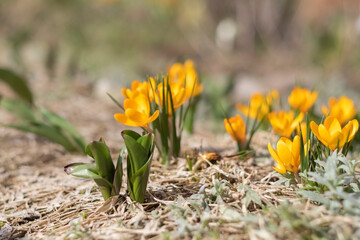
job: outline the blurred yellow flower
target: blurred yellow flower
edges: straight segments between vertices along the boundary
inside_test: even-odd
[[[166,82],[162,83],[158,84],[157,90],[157,94],[155,98],[156,103],[159,105],[163,106],[164,101],[165,102],[169,114],[171,115],[172,113],[171,104],[173,104],[173,107],[175,111],[186,101],[186,91],[182,84],[178,83],[169,83],[171,94],[172,99],[170,99],[170,92],[169,94],[168,89],[166,86]],[[164,87],[164,83],[165,83],[165,90]]]
[[[295,87],[292,91],[288,98],[288,101],[290,105],[293,109],[298,110],[304,113],[308,111],[313,105],[317,99],[318,95],[317,91],[310,92],[308,89],[297,87]]]
[[[168,71],[168,75],[170,83],[177,83],[181,84],[185,87],[186,91],[186,95],[187,99],[194,97],[198,95],[202,92],[203,86],[199,83],[198,78],[197,72],[196,72],[193,61],[189,60],[186,60],[184,64],[179,63],[175,63],[169,67]]]
[[[345,124],[347,122],[351,119],[356,115],[356,108],[355,108],[353,100],[350,99],[345,96],[341,96],[338,100],[336,98],[332,97],[329,99],[328,103],[329,109],[323,105],[321,109],[323,114],[326,116],[328,115],[337,118],[341,125]]]
[[[121,90],[123,95],[126,99],[133,98],[139,95],[142,95],[149,96],[150,101],[152,101],[153,97],[153,96],[149,82],[146,81],[141,83],[141,82],[136,80],[132,82],[131,87],[130,89],[126,88],[122,88]]]
[[[277,112],[272,112],[268,114],[268,117],[271,125],[274,131],[279,135],[283,137],[290,137],[293,131],[296,129],[303,119],[304,115],[301,112],[295,119],[294,117],[294,113],[293,111],[289,111],[289,113],[288,113],[284,111],[281,111]]]
[[[257,119],[260,120],[267,114],[268,114],[270,108],[269,107],[267,98],[262,94],[260,93],[255,93],[250,97],[250,101],[249,105],[238,104],[236,105],[237,109],[241,112],[246,116],[248,116],[253,119]]]
[[[266,96],[266,100],[268,105],[269,105],[270,107],[273,102],[278,100],[279,98],[279,92],[276,90],[271,90]]]
[[[293,173],[296,174],[298,170],[300,163],[300,138],[299,136],[295,136],[292,142],[289,138],[281,137],[276,146],[277,151],[275,151],[272,147],[270,143],[268,143],[268,149],[271,155],[276,162],[277,164],[275,168],[273,169],[280,173],[285,175],[286,171],[288,171]]]
[[[313,120],[310,124],[311,129],[314,134],[323,144],[331,149],[331,150],[340,149],[345,145],[346,141],[349,142],[353,139],[359,127],[359,122],[355,119],[350,121],[347,125],[342,128],[337,118],[333,117],[334,116],[330,116],[325,119],[324,124],[317,125]]]
[[[244,120],[238,115],[235,116],[228,119],[224,119],[224,124],[225,128],[228,133],[236,142],[241,143],[245,141],[246,139],[246,126]]]
[[[140,94],[130,99],[125,99],[124,103],[124,107],[125,111],[124,114],[120,113],[116,113],[114,116],[115,119],[121,123],[129,126],[138,127],[148,127],[148,123],[152,122],[157,118],[159,114],[158,110],[154,112],[154,113],[151,117],[150,114],[150,103],[147,96],[143,95],[144,94]]]

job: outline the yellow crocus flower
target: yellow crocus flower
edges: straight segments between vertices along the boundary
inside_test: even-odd
[[[288,99],[289,104],[293,109],[298,110],[304,113],[308,111],[313,105],[317,99],[318,95],[317,91],[310,92],[308,89],[297,87],[295,87],[292,91],[288,98]]]
[[[246,126],[244,120],[238,115],[235,116],[228,119],[224,119],[224,124],[225,128],[228,133],[236,142],[241,143],[245,141],[246,139]]]
[[[125,111],[122,115],[122,113],[116,113],[114,116],[115,119],[121,123],[129,126],[138,127],[143,127],[147,128],[148,127],[148,123],[152,122],[157,118],[159,114],[158,110],[153,113],[154,114],[150,116],[150,103],[148,97],[142,94],[141,94],[129,99],[125,99],[124,103],[124,107]]]
[[[248,116],[253,119],[256,119],[261,120],[269,111],[269,107],[267,98],[262,94],[260,93],[254,93],[250,98],[250,103],[248,106],[241,104],[240,103],[236,105],[237,109],[241,112],[246,116]]]
[[[357,111],[356,110],[353,100],[350,99],[345,96],[342,96],[338,99],[337,99],[333,97],[330,98],[328,102],[329,109],[323,105],[321,109],[323,114],[326,116],[328,115],[337,118],[341,125],[345,124],[347,122],[355,116]]]
[[[289,111],[289,113],[288,113],[284,111],[281,111],[277,112],[272,112],[268,114],[268,117],[271,125],[274,131],[279,135],[283,137],[290,137],[293,131],[296,129],[303,119],[304,115],[301,112],[295,119],[294,117],[294,113],[293,111]]]
[[[186,60],[184,64],[179,63],[175,63],[169,67],[168,71],[168,75],[170,83],[177,83],[181,84],[185,87],[186,91],[186,95],[187,99],[189,99],[198,95],[202,92],[203,86],[199,83],[198,78],[197,72],[196,72],[193,61],[189,60]]]
[[[279,98],[279,92],[276,90],[271,90],[266,96],[266,100],[268,105],[271,106],[271,104],[274,102],[272,101],[277,101]]]
[[[151,89],[150,83],[146,81],[145,82],[141,82],[136,80],[132,82],[131,87],[130,89],[126,88],[122,88],[121,90],[123,95],[126,99],[133,98],[139,95],[142,95],[149,96],[150,101],[152,101],[153,97],[152,97],[153,95]],[[150,78],[149,82],[151,80]]]
[[[292,142],[289,138],[281,137],[277,143],[276,149],[278,149],[276,151],[273,149],[270,143],[268,143],[268,149],[271,155],[276,162],[277,164],[275,168],[273,169],[280,173],[284,174],[288,171],[293,173],[296,174],[298,170],[300,163],[300,138],[299,136],[295,136]]]
[[[346,141],[350,142],[354,137],[359,127],[359,122],[355,119],[350,121],[347,125],[342,128],[338,119],[332,116],[328,116],[325,120],[323,124],[317,125],[313,120],[310,124],[311,129],[314,134],[324,145],[328,147],[333,151],[338,148],[340,149],[345,145]]]
[[[186,91],[184,87],[179,83],[170,83],[170,87],[172,99],[172,102],[170,98],[170,93],[168,93],[168,91],[167,86],[164,90],[164,83],[166,87],[166,82],[162,83],[158,84],[157,90],[157,94],[155,98],[156,103],[159,105],[163,106],[164,100],[164,95],[165,97],[165,102],[167,98],[167,102],[166,104],[168,109],[168,113],[171,115],[172,111],[171,106],[171,102],[173,105],[173,107],[175,111],[186,101]]]

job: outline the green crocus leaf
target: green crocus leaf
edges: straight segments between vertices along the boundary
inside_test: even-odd
[[[132,159],[131,164],[130,164],[132,172],[135,173],[136,169],[137,169],[141,168],[143,164],[147,161],[149,155],[148,154],[145,150],[143,146],[139,143],[130,135],[126,133],[126,135],[123,130],[122,134],[128,153],[128,158]]]
[[[146,134],[148,135],[145,135],[137,139],[137,142],[141,144],[141,145],[145,150],[145,152],[149,153],[152,146],[154,136],[150,134]]]
[[[136,140],[141,137],[141,135],[134,131],[130,130],[124,130],[120,133],[123,135],[127,135],[130,136],[134,139]]]
[[[64,171],[68,174],[78,177],[90,179],[93,179],[98,186],[101,193],[105,201],[106,200],[112,195],[112,189],[113,185],[106,179],[100,176],[96,168],[97,167],[92,164],[78,163],[73,163],[64,167]]]
[[[6,83],[20,98],[31,105],[33,104],[33,97],[30,89],[27,84],[26,79],[21,76],[8,69],[2,68],[0,68],[0,81],[2,81]]]
[[[94,159],[96,164],[96,167],[100,176],[104,178],[109,182],[112,183],[114,178],[115,170],[110,153],[109,149],[108,148],[104,141],[105,140],[100,139],[100,141],[94,141],[87,145],[86,149],[86,153]]]
[[[15,124],[1,124],[2,126],[11,128],[27,132],[33,133],[42,137],[46,138],[51,141],[59,144],[63,146],[67,151],[71,152],[75,152],[77,149],[73,146],[71,142],[67,137],[63,135],[60,129],[45,125],[46,124],[38,123],[34,123],[32,124],[17,125]]]
[[[123,158],[126,148],[122,148],[122,149],[120,152],[117,162],[115,172],[113,184],[113,187],[114,195],[116,195],[120,193],[121,185],[122,185],[123,171],[122,162]]]
[[[72,124],[71,125],[68,121],[56,114],[43,108],[39,108],[40,112],[45,119],[51,124],[55,126],[59,127],[64,130],[67,134],[68,133],[78,146],[80,151],[85,151],[86,143],[85,139],[82,137]]]
[[[132,200],[142,203],[144,200],[150,169],[153,151],[154,149],[154,138],[153,134],[147,134],[142,136],[132,131],[128,130],[122,132],[126,148],[128,152],[127,161],[128,188],[129,193]]]
[[[143,166],[143,167],[138,170],[137,170],[135,174],[130,176],[129,182],[131,183],[131,188],[129,188],[130,197],[134,200],[140,203],[144,202],[144,197],[146,190],[147,185],[150,171],[152,156],[153,155],[151,155],[148,160]]]
[[[18,100],[12,99],[2,99],[0,102],[1,108],[5,109],[5,110],[10,112],[16,115],[17,118],[23,122],[28,121],[36,122],[38,119],[34,112],[32,108],[22,102]]]
[[[79,163],[73,163],[64,167],[64,171],[68,174],[70,174],[77,177],[86,178],[92,178],[90,179],[98,178],[100,177],[96,168],[93,164]]]

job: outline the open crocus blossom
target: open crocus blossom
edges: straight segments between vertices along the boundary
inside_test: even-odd
[[[288,171],[294,173],[292,174],[296,174],[298,170],[301,161],[300,160],[300,138],[299,136],[295,136],[292,142],[289,138],[281,137],[277,143],[276,149],[278,149],[276,151],[273,149],[270,143],[268,143],[268,149],[271,155],[276,162],[277,164],[275,168],[273,169],[280,173],[284,174]]]
[[[145,82],[141,83],[140,81],[134,80],[131,85],[131,87],[130,89],[126,88],[122,88],[121,90],[124,97],[127,98],[131,98],[135,97],[135,96],[140,94],[147,95],[149,90],[149,87],[148,82]]]
[[[350,99],[345,96],[342,96],[338,99],[337,99],[333,97],[330,98],[328,102],[329,109],[323,105],[321,109],[323,114],[326,116],[328,115],[337,118],[341,125],[345,124],[348,121],[353,118],[356,114],[356,108],[355,108],[353,100]]]
[[[333,152],[336,148],[341,149],[346,143],[351,141],[354,137],[359,127],[359,122],[355,119],[350,121],[347,125],[342,128],[337,118],[330,116],[325,119],[324,124],[317,125],[313,120],[310,124],[311,129],[314,134],[317,138],[319,140],[327,147],[329,147]]]
[[[151,77],[150,76],[149,81],[142,82],[142,83],[136,80],[132,82],[131,87],[130,89],[126,88],[122,88],[121,90],[123,95],[126,99],[133,98],[139,95],[143,95],[148,96],[150,101],[154,100],[153,99],[153,93],[152,86],[155,86],[155,82],[153,78]]]
[[[318,95],[317,91],[310,92],[308,89],[297,87],[295,87],[292,91],[288,98],[288,99],[289,104],[293,109],[298,110],[304,113],[308,111],[313,105],[317,99]]]
[[[168,90],[167,86],[164,90],[164,84],[165,82],[165,86],[167,84],[165,80],[164,82],[159,84],[157,88],[157,95],[155,98],[156,103],[159,105],[163,106],[164,101],[165,102],[169,114],[173,113],[172,112],[171,106],[172,104],[175,111],[186,101],[186,91],[182,84],[178,83],[169,83],[171,94],[168,91]],[[170,95],[171,97],[173,99],[170,99]]]
[[[304,115],[301,112],[295,119],[294,117],[294,113],[293,111],[289,111],[289,113],[288,113],[284,111],[280,111],[278,112],[272,112],[268,114],[268,117],[271,125],[274,131],[279,135],[283,137],[290,137],[293,131],[297,128],[299,124],[303,119]]]
[[[159,114],[159,110],[155,111],[150,117],[150,105],[148,97],[142,94],[140,94],[130,99],[125,99],[124,103],[124,107],[125,111],[122,115],[122,113],[116,113],[114,116],[115,119],[121,123],[129,126],[138,127],[143,127],[147,128],[148,127],[148,123],[152,122],[157,118]]]
[[[268,100],[263,94],[259,93],[255,93],[250,97],[250,101],[249,105],[238,104],[236,105],[237,109],[241,112],[246,116],[248,116],[253,119],[256,119],[261,120],[269,111],[269,107]]]
[[[228,119],[224,119],[224,125],[226,130],[233,139],[240,144],[246,140],[246,126],[244,120],[238,115],[235,116]]]
[[[189,99],[198,95],[202,92],[203,86],[199,83],[198,78],[197,72],[196,72],[193,61],[189,60],[186,60],[184,64],[178,63],[176,63],[170,66],[168,70],[168,75],[170,83],[177,83],[181,84],[185,87],[186,93],[186,98]]]

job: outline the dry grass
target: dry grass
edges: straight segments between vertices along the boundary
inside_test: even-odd
[[[223,158],[215,162],[202,161],[197,171],[191,172],[187,170],[186,160],[181,158],[173,161],[173,165],[165,166],[154,160],[151,172],[146,203],[138,204],[131,202],[124,192],[104,203],[99,192],[92,181],[84,181],[65,174],[62,166],[77,161],[89,161],[85,157],[66,153],[61,147],[30,135],[7,129],[0,128],[0,224],[0,239],[27,237],[35,239],[206,239],[283,239],[291,238],[302,239],[319,237],[345,239],[354,238],[356,231],[360,232],[359,219],[354,217],[334,215],[325,209],[297,196],[294,188],[273,184],[278,179],[273,176],[272,160],[266,155],[240,160],[233,158]],[[115,155],[119,152],[122,142],[119,135],[121,125],[112,120],[112,115],[116,109],[108,106],[100,100],[83,95],[60,101],[47,101],[47,105],[74,123],[88,140],[104,137]],[[215,151],[224,156],[233,153],[234,149],[231,140],[224,136],[215,137],[207,133],[198,132],[193,136],[184,138],[184,150],[188,151],[193,147],[201,147],[203,151]],[[267,153],[264,147],[273,136],[261,132],[254,141],[260,155]],[[1,121],[10,120],[8,116],[2,115]],[[69,107],[74,101],[80,104]]]

